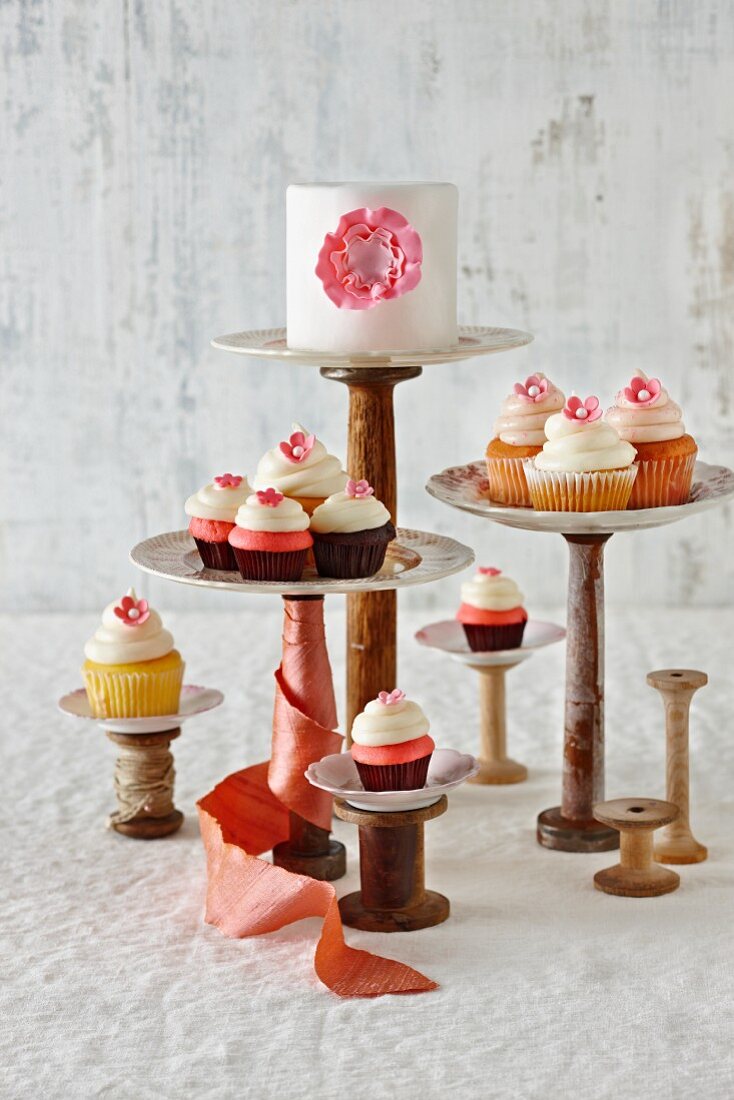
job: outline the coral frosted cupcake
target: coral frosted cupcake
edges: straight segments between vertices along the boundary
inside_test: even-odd
[[[480,567],[472,579],[461,585],[461,604],[456,617],[462,625],[470,648],[474,651],[493,651],[517,648],[521,645],[528,616],[523,606],[523,596],[514,580],[502,574],[501,570],[491,567]]]
[[[605,412],[605,420],[635,449],[638,470],[628,505],[630,509],[685,504],[689,498],[697,451],[697,444],[686,432],[680,407],[672,400],[657,378],[649,378],[639,371],[626,387],[616,395],[615,404]]]
[[[204,486],[186,500],[184,508],[186,513],[190,517],[189,530],[196,543],[202,561],[205,567],[222,570],[237,570],[237,564],[228,541],[229,532],[233,529],[236,513],[252,492],[246,477],[226,473],[213,478],[212,482]]]
[[[308,550],[314,543],[308,530],[309,517],[298,502],[269,487],[251,494],[238,510],[229,538],[240,574],[245,580],[262,581],[298,581],[302,574]]]
[[[429,763],[435,747],[433,739],[428,735],[429,722],[419,705],[407,699],[401,690],[397,689],[390,692],[382,691],[375,700],[370,701],[353,722],[351,753],[365,790],[374,791],[419,790],[425,786]]]
[[[312,515],[310,528],[314,541],[314,554],[317,571],[321,576],[336,578],[356,578],[373,576],[382,567],[389,542],[393,540],[396,532],[387,509],[374,495],[374,490],[366,481],[349,479],[344,490],[328,497],[325,502],[317,507]]]
[[[586,512],[626,509],[637,471],[634,446],[620,438],[616,430],[609,424],[601,420],[602,413],[597,396],[590,396],[584,401],[572,394],[562,412],[549,417],[545,427],[547,439],[541,452],[533,459],[527,459],[524,467],[533,507],[541,511],[565,511]]]
[[[510,506],[532,506],[523,466],[524,460],[540,453],[545,441],[544,427],[549,416],[563,408],[565,397],[544,374],[539,372],[528,377],[524,383],[515,383],[514,392],[505,399],[494,427],[494,437],[487,446],[486,459],[490,497],[493,501]]]
[[[297,500],[309,516],[327,497],[344,490],[348,477],[338,458],[329,454],[323,444],[299,425],[295,423],[290,438],[265,454],[259,462],[254,483],[255,489],[274,488],[288,497]]]
[[[85,661],[82,670],[87,696],[94,715],[99,718],[163,716],[177,714],[185,664],[175,646],[171,633],[163,628],[160,616],[150,608],[147,601],[138,599],[131,588],[125,596],[105,608],[101,624],[84,647]]]

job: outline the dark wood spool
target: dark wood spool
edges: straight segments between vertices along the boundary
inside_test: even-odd
[[[446,920],[450,912],[450,903],[446,897],[425,887],[424,823],[444,814],[448,805],[446,795],[428,808],[401,812],[374,812],[358,810],[341,800],[335,801],[335,813],[340,819],[358,825],[359,833],[361,890],[340,898],[339,906],[343,922],[349,926],[368,931],[383,932],[411,931],[436,925]]]
[[[421,376],[422,366],[399,368],[387,366],[321,368],[322,377],[346,384],[349,388],[349,412],[347,468],[352,477],[368,479],[397,526],[397,484],[393,393],[395,384]],[[347,598],[347,708],[345,728],[349,732],[355,716],[382,690],[392,690],[396,685],[397,675],[396,654],[397,598],[395,591],[351,594]]]
[[[542,811],[537,820],[537,839],[540,844],[551,849],[573,852],[600,852],[619,848],[619,832],[594,819],[593,806],[604,798],[604,593],[603,560],[605,545],[611,534],[587,535],[565,534],[569,552],[568,601],[566,651],[566,687],[562,799],[561,806]]]
[[[180,828],[184,820],[184,814],[174,807],[165,816],[153,817],[144,813],[140,814],[128,821],[122,822],[110,821],[111,828],[122,835],[138,839],[155,839],[172,834]],[[150,747],[169,746],[171,741],[180,736],[181,728],[179,727],[171,730],[137,735],[106,731],[107,737],[114,743],[145,753]]]

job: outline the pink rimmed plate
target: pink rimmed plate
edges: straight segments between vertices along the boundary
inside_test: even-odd
[[[477,760],[473,756],[450,749],[435,749],[430,762],[426,785],[421,790],[372,792],[364,790],[356,766],[349,751],[330,755],[311,765],[304,774],[311,784],[347,801],[353,807],[369,811],[396,812],[425,808],[434,804],[445,794],[478,773],[479,767]]]
[[[522,646],[513,649],[497,651],[472,651],[469,646],[462,626],[457,620],[446,620],[429,624],[416,632],[415,637],[419,644],[445,652],[458,662],[476,667],[507,666],[517,664],[528,658],[538,649],[562,640],[566,634],[565,629],[556,624],[533,620],[528,620],[524,633]]]
[[[179,714],[136,718],[118,718],[100,719],[93,714],[84,688],[77,689],[63,696],[58,702],[59,709],[68,716],[96,723],[109,732],[132,734],[145,734],[175,729],[188,719],[217,707],[223,702],[224,697],[221,691],[194,685],[184,685],[181,690]]]

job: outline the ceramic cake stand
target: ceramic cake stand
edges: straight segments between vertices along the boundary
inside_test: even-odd
[[[281,596],[285,605],[284,635],[288,631],[289,606],[298,601],[309,600],[320,609],[314,616],[319,636],[318,644],[304,646],[300,680],[305,684],[321,678],[328,663],[323,635],[323,602],[326,594],[380,592],[431,582],[460,571],[472,563],[474,556],[469,548],[449,538],[414,530],[398,529],[395,541],[389,545],[383,568],[374,577],[355,580],[332,580],[319,577],[313,569],[306,569],[300,582],[244,582],[238,573],[211,570],[203,568],[194,542],[188,531],[171,532],[148,539],[135,547],[130,554],[131,562],[146,572],[184,584],[244,593],[265,593]],[[343,876],[346,868],[344,846],[331,839],[329,832],[290,810],[290,839],[273,850],[273,861],[281,867],[322,880],[332,880]],[[295,772],[293,779],[301,781],[306,765],[315,762],[313,758],[279,762],[280,774],[290,766]],[[334,727],[333,687],[330,680],[320,692],[323,713],[332,714]],[[308,716],[324,727],[330,723],[314,714]],[[382,682],[374,694],[386,686]]]
[[[393,394],[395,384],[420,376],[424,365],[450,363],[525,346],[533,337],[521,331],[494,327],[460,327],[458,345],[434,350],[368,353],[352,356],[314,350],[288,349],[285,328],[245,332],[215,338],[211,344],[216,348],[261,359],[290,362],[295,365],[319,366],[323,377],[346,384],[350,390],[347,468],[354,477],[367,478],[397,524],[397,491]],[[387,684],[396,684],[396,592],[389,587],[377,593],[356,590],[347,600],[347,730],[353,718]]]
[[[619,846],[619,832],[594,819],[593,806],[604,799],[604,599],[603,556],[606,543],[615,532],[647,529],[672,523],[730,500],[734,494],[734,472],[724,467],[696,463],[690,501],[678,507],[587,513],[537,512],[531,509],[502,507],[488,500],[485,462],[476,462],[466,466],[450,468],[432,477],[426,486],[429,493],[444,503],[508,526],[531,531],[551,531],[564,535],[569,551],[565,718],[562,805],[545,810],[538,816],[537,840],[547,848],[577,852],[606,851]]]

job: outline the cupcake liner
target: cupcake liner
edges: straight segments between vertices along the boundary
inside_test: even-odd
[[[488,494],[491,501],[508,506],[521,507],[533,507],[524,470],[525,458],[487,458],[486,463],[488,478]]]
[[[147,672],[125,673],[112,671],[82,670],[89,703],[96,718],[149,717],[177,714],[185,665],[182,661],[179,667],[159,672]]]
[[[388,544],[395,536],[395,529],[392,523],[388,523],[379,528],[369,531],[341,534],[312,532],[314,540],[313,552],[317,570],[320,576],[341,579],[351,579],[374,576],[380,570],[384,562]]]
[[[407,763],[391,765],[370,765],[354,761],[365,791],[391,791],[420,790],[425,786],[429,763],[433,753],[429,754]]]
[[[494,651],[519,648],[521,645],[527,620],[521,622],[496,625],[483,625],[464,623],[462,624],[470,649],[476,652]]]
[[[627,509],[636,509],[663,506],[680,505],[688,502],[696,459],[697,451],[692,454],[659,459],[637,461],[638,471],[632,490]]]
[[[236,547],[232,547],[239,571],[244,580],[284,582],[300,580],[304,569],[307,553],[307,548],[285,552],[248,550]]]
[[[540,470],[535,467],[533,460],[525,460],[524,468],[533,507],[536,511],[562,511],[585,512],[620,510],[626,509],[637,473],[637,464],[624,469],[576,473],[572,472]]]
[[[209,542],[196,538],[195,542],[203,564],[207,568],[226,571],[237,571],[237,564],[229,542]]]

